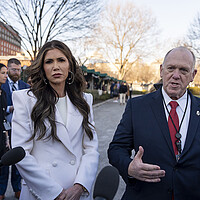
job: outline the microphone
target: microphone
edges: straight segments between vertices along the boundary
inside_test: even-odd
[[[113,200],[114,197],[117,191],[119,184],[119,173],[117,169],[111,166],[107,166],[103,168],[98,175],[95,182],[93,196],[94,200]]]
[[[12,149],[11,149],[4,154],[1,158],[0,163],[0,167],[2,166],[6,166],[13,165],[22,160],[25,156],[25,152],[23,148],[21,147],[16,147]]]

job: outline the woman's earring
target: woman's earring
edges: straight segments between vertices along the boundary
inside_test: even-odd
[[[70,85],[74,82],[74,73],[70,71],[67,73],[69,73],[67,79],[66,78],[66,83]]]
[[[43,80],[45,84],[46,85],[47,85],[47,81],[45,77],[44,80]]]

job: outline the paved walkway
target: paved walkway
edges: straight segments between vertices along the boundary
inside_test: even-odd
[[[99,150],[100,154],[99,167],[98,172],[104,167],[108,165],[109,165],[108,159],[107,156],[107,151],[109,144],[110,143],[112,139],[117,126],[120,121],[121,118],[125,108],[125,105],[120,105],[119,102],[113,102],[113,100],[110,100],[105,103],[101,105],[96,107],[94,105],[94,111],[95,125],[98,136],[99,142]],[[115,196],[114,200],[120,200],[122,196],[124,191],[125,185],[122,179],[120,177],[120,182],[118,190]]]
[[[99,148],[100,156],[98,172],[104,167],[108,165],[109,165],[107,155],[107,151],[109,144],[110,143],[112,139],[117,126],[121,118],[125,108],[125,105],[120,105],[119,103],[115,102],[111,99],[104,102],[94,105],[93,108],[95,121],[95,125],[99,140]],[[117,192],[115,196],[114,200],[120,200],[122,196],[124,191],[125,185],[122,179],[120,177],[120,184]],[[10,183],[9,183],[7,191],[5,200],[17,200],[13,197],[14,193],[12,191]]]

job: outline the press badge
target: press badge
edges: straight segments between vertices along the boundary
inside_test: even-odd
[[[11,128],[10,123],[4,120],[3,124],[6,131],[11,130]]]

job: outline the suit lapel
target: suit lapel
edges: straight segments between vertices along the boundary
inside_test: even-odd
[[[55,113],[55,117],[57,128],[57,135],[60,140],[67,149],[73,153],[73,147],[71,143],[71,139],[76,133],[82,124],[83,117],[82,116],[79,112],[77,108],[73,105],[69,99],[68,95],[67,98],[67,114],[66,112],[67,118],[67,123],[66,127],[59,112],[57,106],[56,107]],[[33,96],[32,100],[34,104],[35,104],[37,100],[35,96]],[[44,123],[49,125],[48,126],[50,125],[48,121],[47,121]]]
[[[173,156],[174,156],[174,152],[170,136],[168,125],[167,121],[163,104],[162,94],[161,93],[161,89],[155,93],[155,94],[152,99],[151,106],[153,112],[160,128],[161,132],[163,135]]]
[[[82,116],[78,110],[71,102],[67,94],[67,114],[66,112],[67,118],[67,122],[66,127],[57,108],[56,106],[56,109],[55,118],[58,125],[57,128],[57,133],[59,138],[64,145],[72,152],[73,152],[73,149],[71,141],[72,139],[76,134],[78,130],[82,124],[83,117]]]
[[[62,119],[57,107],[56,106],[55,117],[57,129],[57,135],[60,140],[63,144],[69,151],[73,152],[73,150],[70,140],[69,133]]]
[[[8,106],[12,105],[12,93],[11,93],[8,81],[8,80],[7,78],[5,85],[5,90],[8,96],[8,100],[7,98],[8,102]]]
[[[173,156],[174,156],[174,153],[171,141],[169,130],[165,114],[165,112],[162,99],[161,90],[160,90],[156,92],[152,99],[154,100],[151,103],[152,110],[157,120],[162,133],[166,141]],[[191,104],[190,119],[187,133],[185,145],[183,151],[181,155],[181,157],[187,152],[192,144],[192,143],[197,132],[197,128],[200,120],[200,105],[199,101],[196,100],[193,95],[190,94],[191,98]]]
[[[199,116],[200,110],[200,103],[195,99],[193,95],[190,95],[191,99],[191,105],[190,118],[187,134],[185,144],[183,151],[181,155],[181,157],[188,151],[192,143],[197,132],[197,128],[200,120],[200,114]]]
[[[22,87],[21,80],[18,81],[18,86],[19,90],[21,89],[25,89]]]
[[[67,126],[66,124],[67,129],[70,134],[70,138],[73,138],[76,134],[78,130],[82,125],[83,117],[77,108],[73,105],[68,96],[67,97]]]
[[[21,80],[18,81],[18,86],[19,90],[24,89],[30,88],[29,87],[26,83]]]

